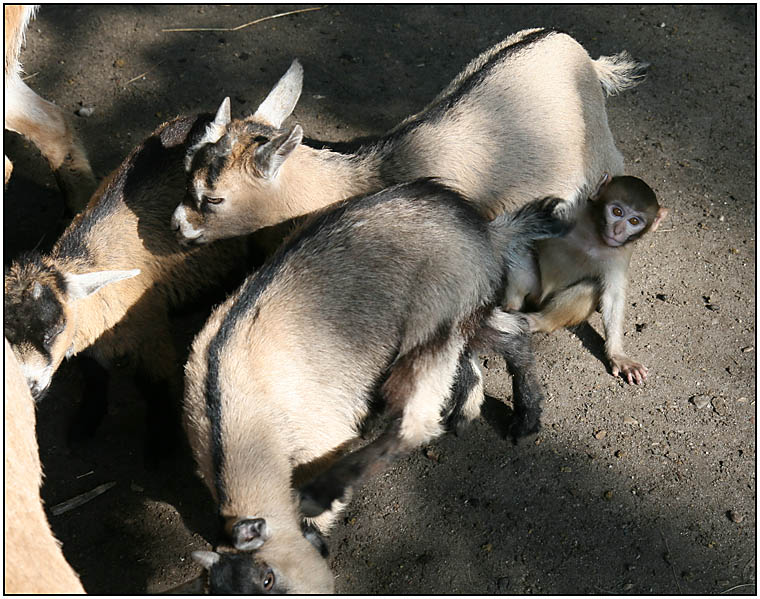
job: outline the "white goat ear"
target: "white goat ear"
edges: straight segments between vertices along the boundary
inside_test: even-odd
[[[285,161],[301,142],[303,137],[303,131],[300,125],[294,125],[289,131],[278,136],[261,146],[255,151],[254,158],[255,165],[258,171],[266,178],[274,178]]]
[[[230,101],[229,97],[225,97],[216,114],[214,121],[207,126],[204,136],[196,145],[196,148],[208,143],[214,144],[224,135],[231,120]]]
[[[282,77],[255,112],[253,117],[275,128],[279,129],[281,125],[294,109],[302,91],[303,75],[303,67],[297,59],[292,62],[289,69]]]
[[[32,288],[32,299],[36,300],[40,299],[43,290],[41,284],[37,281],[35,281]]]
[[[212,551],[195,551],[191,553],[191,557],[199,564],[205,568],[206,570],[210,570],[212,566],[219,561],[221,556],[217,553]]]
[[[82,299],[94,293],[101,288],[111,283],[121,280],[131,278],[141,273],[139,269],[121,270],[99,271],[83,274],[78,274],[68,273],[64,275],[68,294],[71,299]]]
[[[244,551],[250,551],[260,548],[271,534],[264,518],[252,518],[237,521],[232,529],[231,535],[234,547],[239,550]]]
[[[214,124],[221,127],[226,127],[231,122],[230,97],[225,97],[217,112],[214,120]]]

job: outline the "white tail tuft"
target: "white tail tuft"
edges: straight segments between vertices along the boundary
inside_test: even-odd
[[[607,95],[613,95],[637,85],[643,80],[648,64],[635,61],[626,50],[612,56],[602,56],[593,62],[597,75],[604,90]]]

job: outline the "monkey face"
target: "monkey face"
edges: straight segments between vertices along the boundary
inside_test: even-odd
[[[641,236],[647,229],[647,219],[646,215],[629,207],[624,203],[613,200],[603,205],[603,225],[600,231],[600,235],[604,243],[611,247],[619,247]]]

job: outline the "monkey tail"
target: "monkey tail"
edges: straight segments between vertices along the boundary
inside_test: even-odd
[[[602,56],[593,62],[599,80],[606,95],[614,95],[637,85],[644,79],[649,63],[640,62],[633,59],[626,50],[612,56]]]

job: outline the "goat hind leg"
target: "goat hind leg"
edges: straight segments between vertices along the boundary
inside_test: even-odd
[[[510,430],[510,435],[516,443],[521,438],[537,432],[540,428],[541,406],[544,400],[544,394],[536,372],[535,362],[531,345],[528,321],[524,315],[517,313],[508,313],[495,309],[487,322],[489,340],[492,347],[504,357],[513,380],[514,415]]]
[[[47,159],[65,198],[67,210],[73,215],[84,208],[96,186],[94,177],[84,149],[74,133],[72,126],[60,108],[40,97],[17,76],[6,78],[5,109],[5,127],[30,139],[39,149],[43,156]],[[6,178],[10,175],[6,158]]]

